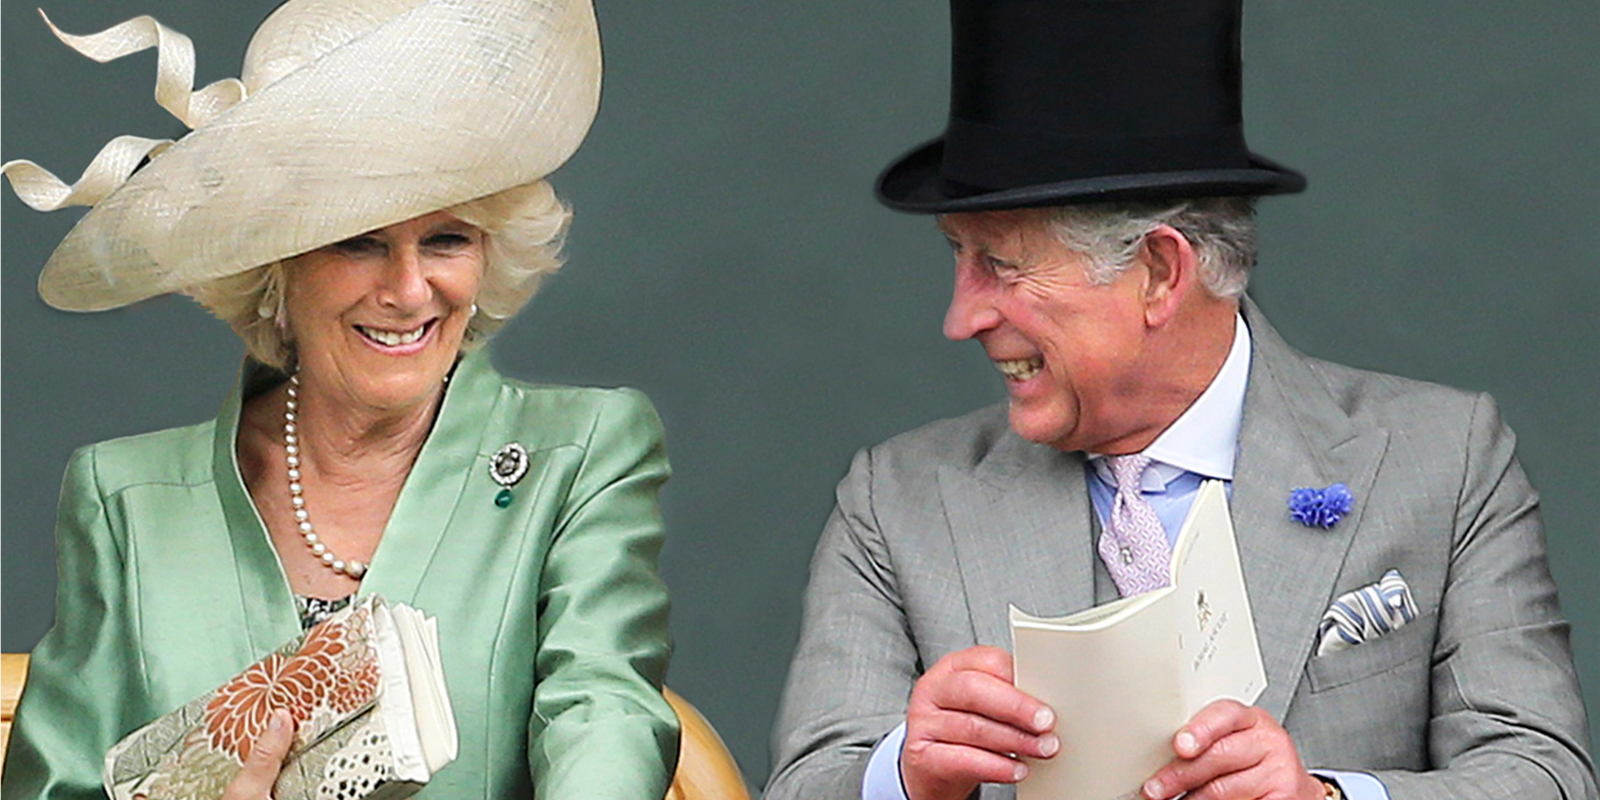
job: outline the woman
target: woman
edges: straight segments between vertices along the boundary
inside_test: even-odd
[[[158,45],[158,99],[195,130],[174,144],[114,141],[73,188],[25,162],[4,165],[19,195],[36,207],[94,205],[45,265],[39,292],[56,307],[97,311],[173,290],[193,295],[242,335],[252,358],[215,422],[84,447],[68,465],[57,534],[61,574],[56,625],[35,650],[4,773],[6,796],[99,797],[103,752],[127,732],[217,686],[356,592],[411,604],[436,617],[461,754],[427,786],[427,797],[662,797],[676,758],[677,721],[658,691],[668,656],[665,591],[654,570],[662,530],[655,495],[668,474],[658,418],[637,392],[527,386],[498,376],[477,346],[529,299],[541,277],[551,271],[569,215],[542,178],[575,150],[597,108],[599,45],[588,0],[289,0],[261,25],[250,45],[241,79],[189,92],[187,40],[143,17],[93,37],[57,36],[100,61]],[[277,770],[274,762],[229,786],[228,797],[259,797]],[[254,732],[259,752],[282,753],[288,736],[276,725]]]

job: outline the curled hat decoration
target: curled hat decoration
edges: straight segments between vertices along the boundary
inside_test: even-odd
[[[96,34],[76,37],[49,26],[68,47],[102,62],[154,47],[158,50],[156,101],[193,130],[174,142],[125,135],[111,140],[72,186],[31,162],[17,159],[0,166],[21,200],[46,212],[70,205],[93,206],[51,255],[40,276],[39,293],[48,304],[65,310],[92,311],[113,308],[297,255],[371,230],[542,179],[570,157],[586,134],[598,108],[601,62],[597,27],[590,0],[289,0],[264,21],[249,43],[240,79],[227,79],[193,90],[194,52],[190,39],[143,15]]]

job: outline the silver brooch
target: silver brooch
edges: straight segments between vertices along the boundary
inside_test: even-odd
[[[517,442],[511,442],[502,446],[491,459],[489,469],[491,478],[503,488],[496,496],[494,502],[499,508],[507,508],[513,499],[511,488],[525,476],[529,467],[529,457],[525,448]]]

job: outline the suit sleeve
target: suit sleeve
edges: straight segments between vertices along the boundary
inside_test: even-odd
[[[1597,794],[1593,764],[1588,753],[1585,711],[1572,660],[1568,627],[1558,608],[1556,590],[1548,568],[1536,494],[1514,456],[1514,438],[1488,397],[1480,397],[1474,406],[1458,500],[1450,567],[1442,598],[1432,674],[1432,717],[1429,729],[1430,760],[1436,769],[1423,773],[1384,771],[1375,773],[1395,799],[1468,797],[1593,799]]]
[[[27,682],[17,710],[5,760],[3,794],[8,797],[48,798],[52,800],[104,800],[101,771],[105,751],[135,726],[141,709],[129,707],[129,699],[143,695],[135,689],[143,673],[129,623],[130,604],[122,549],[113,532],[106,504],[96,479],[95,450],[88,448],[73,454],[64,482],[57,521],[58,581],[55,623],[31,655]]]
[[[907,699],[924,666],[918,660],[889,553],[873,510],[873,462],[870,450],[859,453],[837,491],[837,505],[825,527],[813,556],[802,627],[773,735],[773,769],[765,794],[766,800],[826,799],[861,799],[863,775],[875,744],[904,720]]]
[[[675,768],[679,739],[678,720],[660,692],[670,652],[667,592],[656,571],[664,530],[656,497],[669,472],[660,421],[644,396],[630,390],[610,393],[592,428],[583,462],[568,496],[543,568],[539,601],[539,645],[535,666],[538,678],[529,728],[529,764],[538,797],[547,800],[622,798],[654,800],[665,795]]]

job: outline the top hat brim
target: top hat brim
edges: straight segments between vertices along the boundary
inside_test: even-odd
[[[943,136],[916,148],[889,166],[877,179],[876,196],[883,204],[900,212],[930,214],[968,212],[1104,202],[1155,201],[1202,197],[1253,196],[1301,192],[1307,184],[1302,174],[1250,152],[1248,168],[1208,169],[1095,176],[993,190],[956,185],[942,176],[945,141]]]

